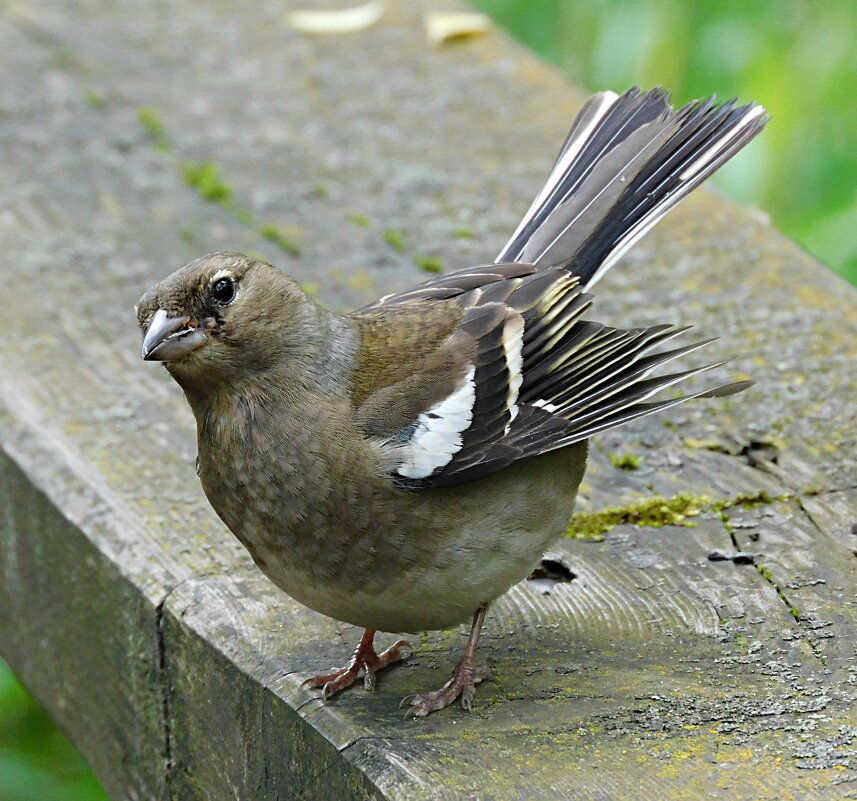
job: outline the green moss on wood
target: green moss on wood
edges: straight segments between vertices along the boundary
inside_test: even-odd
[[[166,136],[166,126],[154,108],[147,106],[142,106],[138,108],[137,117],[138,121],[150,137],[154,138],[160,138]]]
[[[281,250],[290,255],[295,256],[299,256],[301,252],[299,247],[295,241],[291,238],[278,226],[272,223],[266,223],[259,228],[260,235],[277,245]]]
[[[421,269],[426,272],[435,274],[443,272],[443,264],[439,259],[419,256],[414,256],[414,263]]]
[[[729,507],[740,507],[746,509],[751,509],[770,504],[776,501],[789,501],[793,496],[788,494],[773,496],[763,490],[756,493],[750,494],[740,494],[731,500]]]
[[[618,525],[627,524],[645,527],[661,527],[667,525],[691,527],[696,524],[686,518],[699,515],[709,500],[683,493],[671,498],[655,496],[628,507],[609,507],[597,512],[579,513],[573,516],[565,534],[568,537],[587,540],[603,540],[603,535]]]
[[[610,454],[609,457],[611,464],[616,468],[628,471],[636,470],[640,465],[642,461],[642,457],[632,454]]]
[[[403,232],[399,230],[388,230],[383,232],[382,237],[384,241],[399,253],[404,253],[407,248],[407,244],[405,236]]]
[[[155,109],[149,106],[142,106],[138,108],[137,117],[139,123],[143,128],[150,139],[154,148],[164,151],[170,151],[170,145],[166,130],[166,126]]]
[[[709,510],[716,512],[721,512],[728,509],[739,507],[745,509],[752,509],[778,502],[787,502],[797,500],[803,497],[811,497],[818,494],[818,489],[810,488],[797,493],[788,493],[777,495],[772,495],[765,490],[761,490],[755,493],[741,493],[729,499],[723,499],[710,504]]]
[[[210,160],[199,163],[193,162],[187,162],[182,165],[182,172],[185,182],[190,186],[196,189],[200,196],[206,201],[223,203],[229,200],[232,194],[232,188],[222,177],[216,163]]]
[[[361,213],[353,212],[347,214],[347,219],[354,224],[360,227],[367,228],[371,228],[371,221],[369,217]]]
[[[83,91],[83,95],[85,103],[92,108],[98,110],[103,109],[107,101],[106,95],[91,87],[85,87]]]
[[[722,442],[714,438],[683,438],[683,444],[687,447],[702,450],[706,450],[718,453],[723,453],[729,455],[735,452]]]
[[[731,498],[714,501],[704,496],[695,496],[684,493],[668,498],[654,496],[635,504],[623,507],[608,507],[599,511],[574,514],[565,534],[566,537],[589,540],[601,540],[605,534],[618,525],[627,524],[645,527],[660,527],[666,525],[693,527],[695,523],[686,519],[706,511],[717,514],[727,531],[733,530],[726,510],[737,507],[750,509],[776,502],[785,502],[817,494],[818,490],[810,489],[801,493],[772,495],[763,490],[756,493],[737,495]]]
[[[195,189],[202,199],[222,205],[236,220],[278,246],[282,251],[294,256],[300,255],[300,246],[280,226],[269,222],[258,227],[250,209],[232,201],[233,195],[232,186],[223,178],[218,164],[211,159],[200,162],[187,161],[181,164],[181,170],[185,183]],[[171,150],[166,131],[166,126],[154,108],[142,105],[137,112],[138,121],[152,141],[153,146],[166,151]],[[195,239],[191,231],[182,228],[179,233],[183,240],[190,243]]]

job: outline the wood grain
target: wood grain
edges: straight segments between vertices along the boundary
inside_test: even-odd
[[[615,527],[601,543],[563,539],[553,553],[575,576],[568,584],[523,583],[499,602],[489,618],[482,651],[492,670],[471,716],[454,709],[419,722],[403,720],[396,703],[404,694],[444,682],[465,639],[456,631],[420,637],[409,662],[382,675],[374,697],[357,687],[325,705],[300,681],[347,658],[359,633],[300,607],[269,585],[207,507],[194,475],[193,423],[178,390],[161,371],[141,362],[132,306],[147,285],[199,254],[227,248],[256,251],[315,288],[326,305],[348,309],[423,278],[414,258],[438,258],[447,269],[490,261],[537,189],[583,95],[499,32],[442,50],[423,42],[424,0],[391,3],[378,26],[351,36],[303,38],[283,25],[279,4],[88,2],[7,4],[0,16],[0,70],[16,79],[0,83],[0,238],[5,295],[0,335],[0,652],[84,752],[113,798],[844,799],[855,788],[857,550],[857,293],[772,230],[763,216],[701,191],[649,236],[600,284],[593,314],[612,324],[694,323],[730,363],[721,378],[750,373],[758,385],[737,398],[691,405],[598,438],[579,502],[583,512],[688,492],[703,510],[690,527]],[[229,204],[208,203],[183,180],[182,165],[212,160],[232,189]],[[258,232],[267,222],[281,226],[302,254],[286,253]],[[154,138],[139,122],[140,107],[151,107],[166,133]],[[755,554],[756,566],[707,559],[737,548]],[[619,470],[609,457],[624,452],[642,457],[638,470]],[[385,242],[386,231],[400,231],[404,254]]]

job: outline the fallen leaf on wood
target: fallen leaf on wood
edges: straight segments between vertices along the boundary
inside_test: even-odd
[[[491,20],[484,14],[472,12],[432,12],[424,15],[424,23],[427,39],[432,45],[441,45],[448,42],[485,34],[491,27]]]
[[[376,0],[358,6],[340,9],[312,10],[308,9],[291,11],[285,15],[285,23],[301,33],[317,35],[333,35],[359,31],[370,27],[380,20],[384,12],[384,4]]]

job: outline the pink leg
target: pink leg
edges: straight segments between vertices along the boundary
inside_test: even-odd
[[[376,686],[376,672],[406,657],[408,653],[403,653],[403,649],[410,651],[410,644],[402,639],[378,655],[375,651],[373,643],[376,631],[372,629],[366,629],[348,665],[345,667],[327,674],[321,674],[308,678],[302,684],[313,688],[323,687],[322,698],[326,700],[355,682],[361,670],[364,670],[364,685],[367,690],[374,691]]]
[[[474,617],[469,638],[463,656],[454,669],[451,679],[438,690],[422,693],[416,693],[405,697],[400,705],[409,704],[408,717],[422,717],[449,705],[459,696],[461,705],[466,711],[472,711],[472,703],[475,696],[475,686],[487,676],[476,668],[475,653],[487,609],[487,604],[477,610]]]

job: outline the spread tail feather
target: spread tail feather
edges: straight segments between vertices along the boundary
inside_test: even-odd
[[[582,287],[589,289],[625,252],[683,198],[760,132],[769,118],[763,107],[753,104],[738,106],[734,100],[718,105],[713,97],[672,110],[667,92],[659,88],[644,93],[636,87],[619,96],[611,92],[599,93],[587,102],[575,120],[546,183],[512,237],[498,255],[496,262],[523,262],[545,267],[565,267],[579,277]]]

